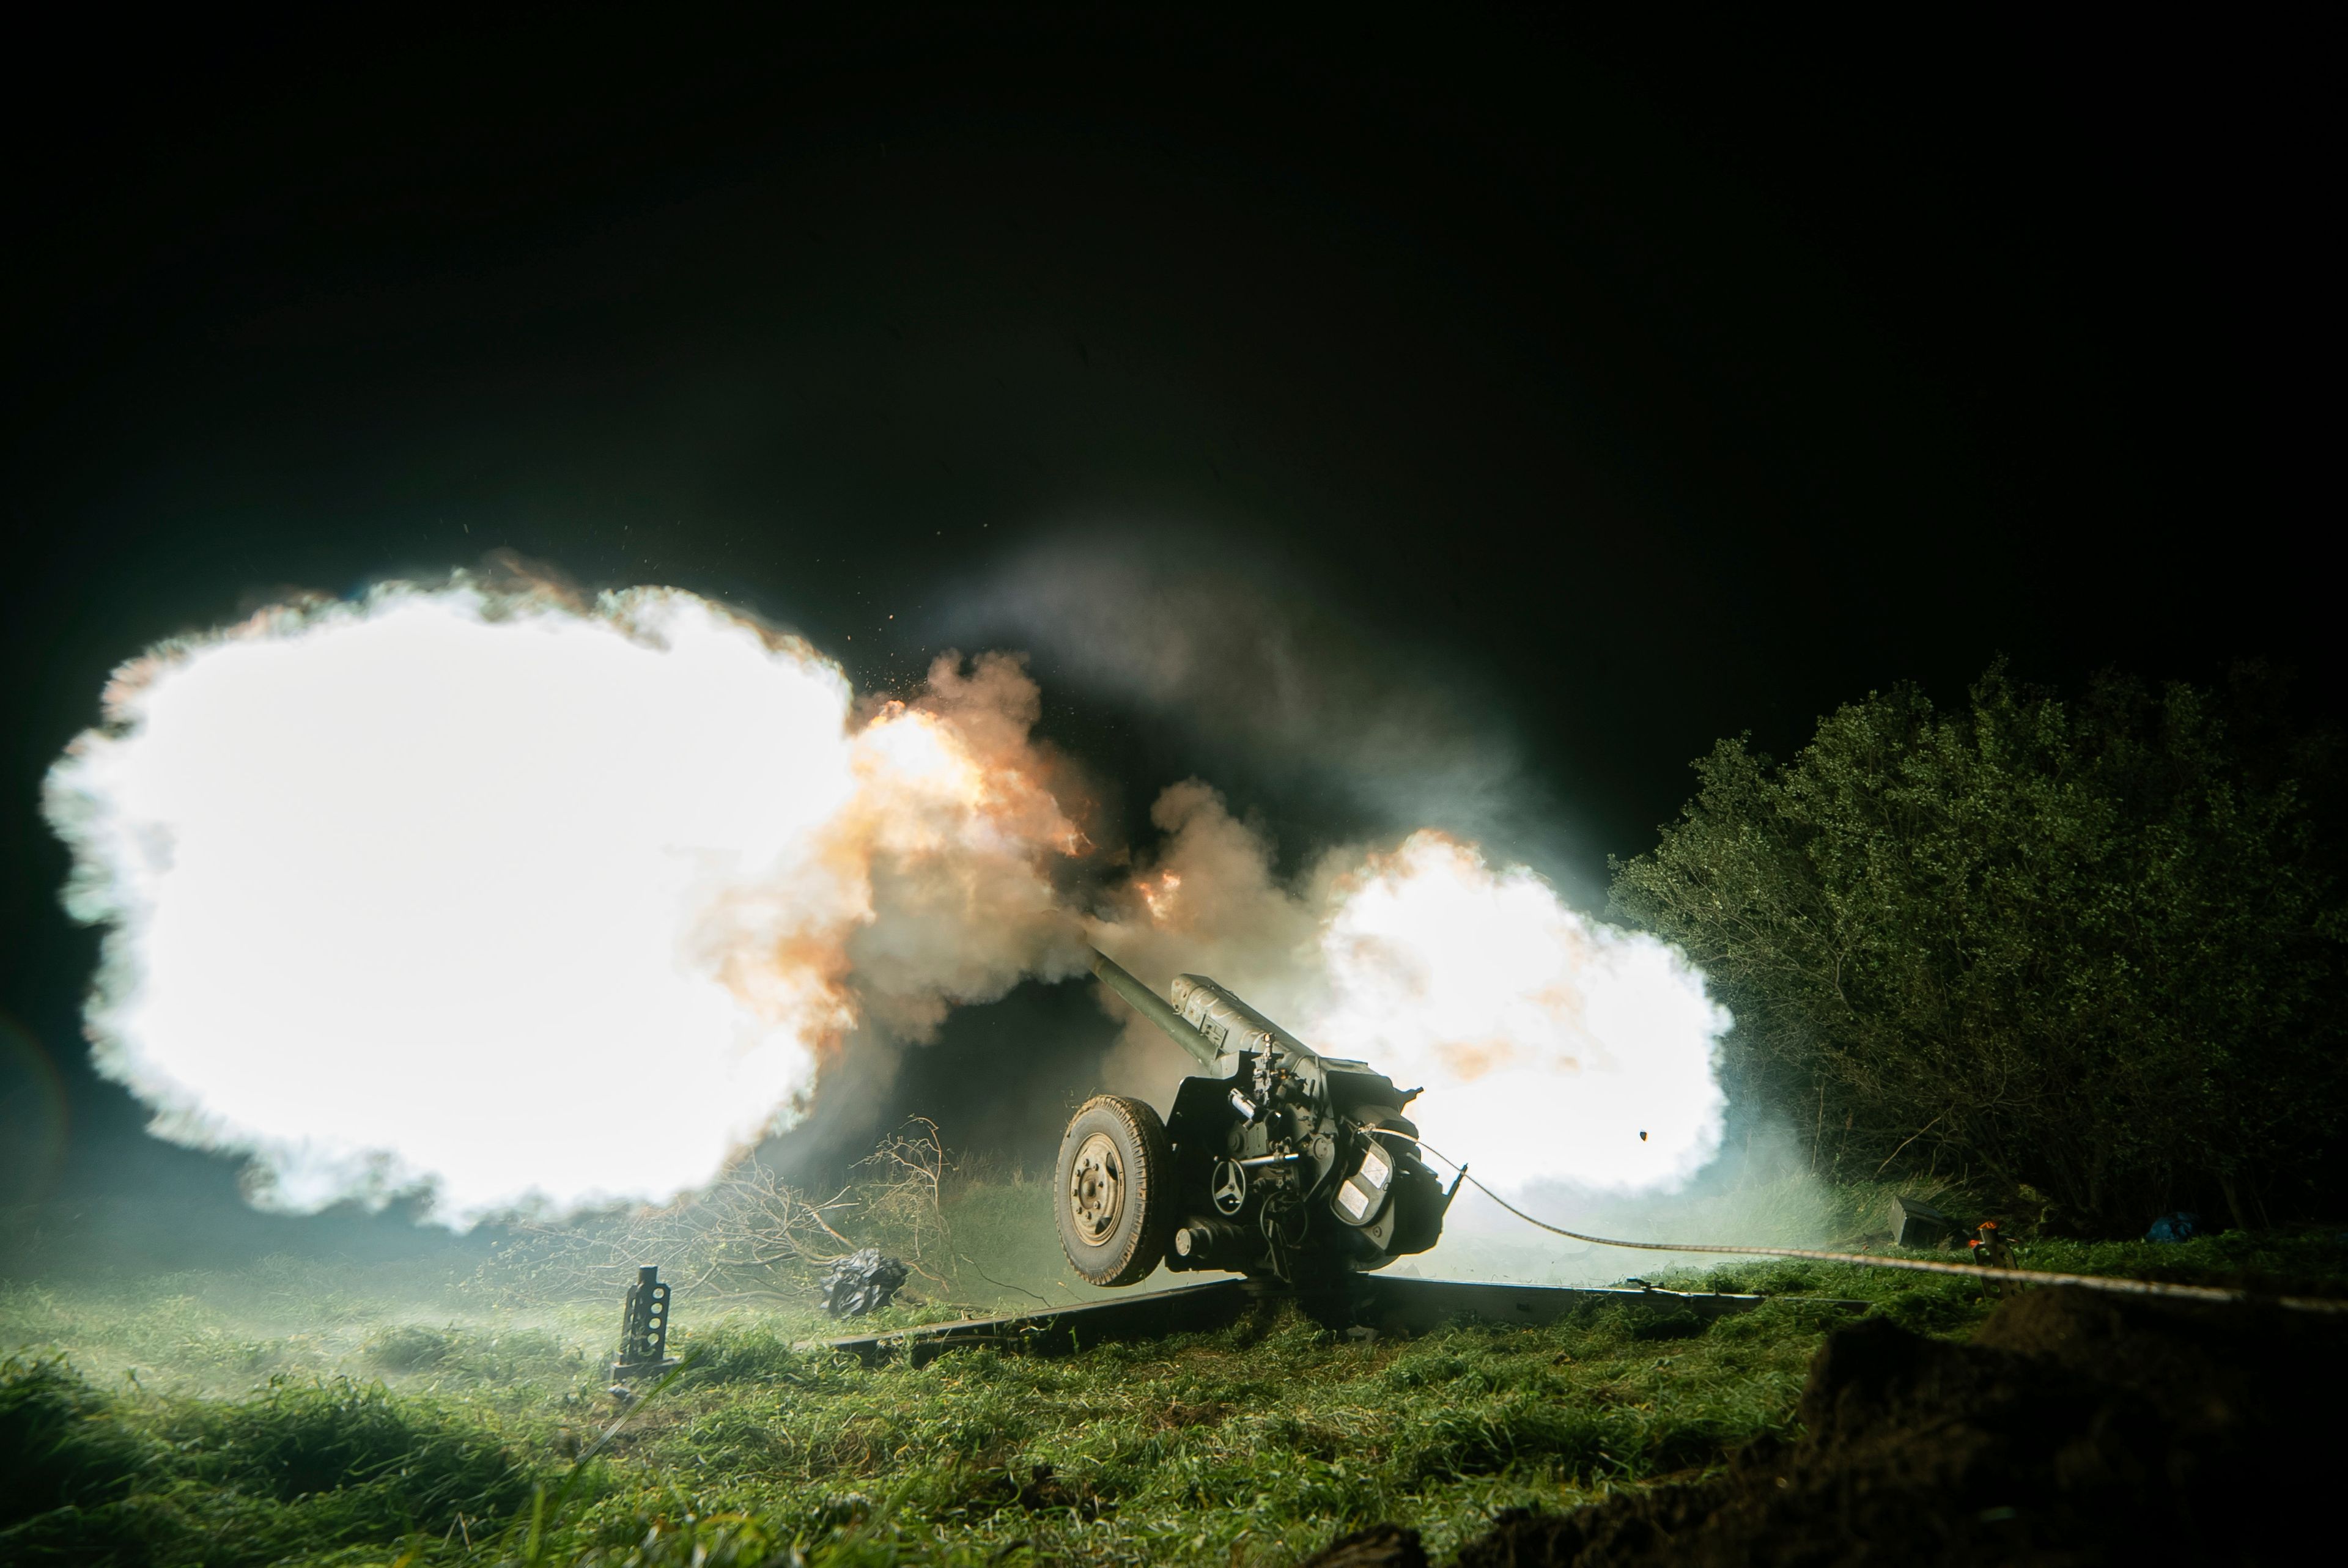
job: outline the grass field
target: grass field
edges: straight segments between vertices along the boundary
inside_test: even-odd
[[[609,1563],[1007,1563],[1015,1561],[1287,1563],[1357,1525],[1385,1519],[1420,1526],[1438,1558],[1509,1504],[1560,1505],[1715,1465],[1741,1442],[1786,1429],[1809,1358],[1835,1315],[1805,1296],[1857,1296],[1925,1331],[1961,1335],[1988,1309],[1970,1283],[1853,1268],[1751,1264],[1680,1279],[1773,1296],[1758,1311],[1714,1322],[1610,1307],[1540,1330],[1456,1327],[1405,1342],[1334,1336],[1290,1313],[1222,1331],[1044,1361],[959,1352],[922,1369],[870,1368],[794,1344],[839,1329],[789,1288],[729,1304],[677,1298],[685,1370],[630,1414],[603,1390],[618,1294],[531,1294],[489,1274],[273,1261],[252,1271],[0,1285],[0,1561],[176,1564]],[[2231,1234],[2178,1246],[2042,1243],[2031,1266],[2344,1288],[2348,1255],[2335,1235],[2252,1238]],[[1022,1238],[993,1272],[1016,1296],[1030,1194],[966,1193],[963,1243],[1005,1225]],[[890,1310],[893,1323],[949,1313],[935,1302]]]

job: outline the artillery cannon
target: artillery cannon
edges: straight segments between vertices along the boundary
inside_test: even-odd
[[[1129,1096],[1097,1095],[1077,1110],[1063,1137],[1056,1169],[1057,1225],[1070,1266],[1092,1285],[1132,1286],[1164,1264],[1172,1271],[1229,1271],[1306,1290],[1321,1290],[1436,1245],[1457,1181],[1447,1191],[1420,1157],[1416,1126],[1401,1113],[1419,1090],[1403,1091],[1363,1061],[1322,1056],[1209,978],[1185,974],[1173,980],[1171,1005],[1097,949],[1094,974],[1197,1061],[1204,1072],[1183,1080],[1169,1116]]]

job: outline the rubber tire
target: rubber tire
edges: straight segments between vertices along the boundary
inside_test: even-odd
[[[1171,1145],[1159,1114],[1148,1103],[1124,1096],[1102,1095],[1086,1102],[1073,1116],[1064,1135],[1056,1164],[1054,1196],[1056,1220],[1067,1260],[1077,1274],[1091,1285],[1114,1287],[1139,1283],[1154,1272],[1166,1255],[1174,1228]],[[1076,1236],[1070,1210],[1069,1191],[1078,1150],[1096,1133],[1105,1133],[1111,1141],[1123,1165],[1126,1197],[1117,1223],[1105,1243],[1090,1246]]]

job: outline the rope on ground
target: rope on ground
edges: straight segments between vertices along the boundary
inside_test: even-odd
[[[2290,1295],[2268,1295],[2240,1288],[2188,1285],[1810,1249],[1768,1246],[1643,1242],[1588,1235],[1556,1226],[1522,1211],[1468,1173],[1465,1164],[1419,1142],[1418,1148],[1454,1167],[1458,1175],[1516,1217],[1551,1234],[1591,1245],[1655,1252],[1787,1257],[2035,1285],[2070,1285],[2117,1294],[2226,1303],[2256,1302],[2302,1311],[2348,1314],[2348,1299]]]

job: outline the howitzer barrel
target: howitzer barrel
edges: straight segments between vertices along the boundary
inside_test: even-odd
[[[1320,1060],[1319,1054],[1225,988],[1207,977],[1185,974],[1177,977],[1171,986],[1173,1006],[1179,1016],[1221,1050],[1270,1051],[1283,1054],[1290,1061]]]
[[[1216,1045],[1138,979],[1096,948],[1091,968],[1099,979],[1205,1067],[1215,1068],[1220,1053]]]

